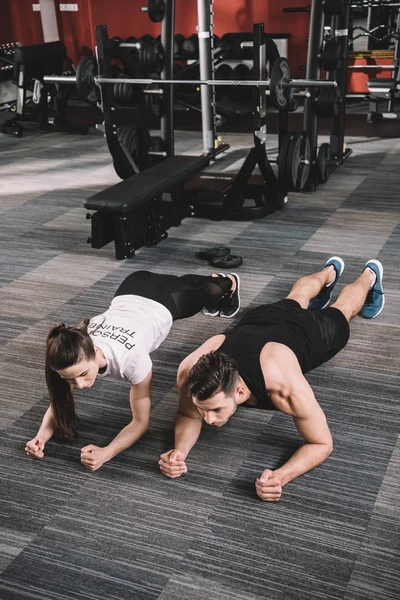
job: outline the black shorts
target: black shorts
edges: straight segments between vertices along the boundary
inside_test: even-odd
[[[297,301],[286,299],[269,305],[262,305],[248,311],[238,325],[256,325],[261,329],[265,328],[266,332],[272,328],[279,339],[274,340],[285,344],[292,348],[299,360],[303,373],[305,373],[329,360],[345,347],[349,339],[350,331],[349,324],[346,318],[340,310],[330,307],[320,310],[303,309]]]

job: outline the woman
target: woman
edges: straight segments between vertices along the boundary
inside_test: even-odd
[[[73,385],[81,389],[91,387],[98,376],[130,381],[130,404],[132,412],[132,421],[105,447],[99,447],[92,444],[81,449],[81,463],[92,472],[140,439],[148,429],[151,405],[152,362],[149,354],[160,346],[170,331],[173,321],[194,315],[202,309],[205,314],[212,316],[233,317],[240,308],[239,289],[239,278],[236,274],[204,276],[194,275],[177,276],[156,274],[146,271],[138,271],[128,276],[119,287],[108,310],[103,314],[69,327],[62,324],[53,327],[48,336],[46,346],[46,378],[50,399],[50,405],[45,414],[37,435],[25,445],[26,454],[33,458],[43,458],[45,444],[55,433],[59,439],[73,440],[76,436],[77,420],[73,395]]]

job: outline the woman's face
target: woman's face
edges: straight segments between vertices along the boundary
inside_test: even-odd
[[[56,371],[60,376],[62,378],[80,389],[88,388],[92,386],[97,376],[99,368],[95,358],[89,359],[85,358],[74,365],[64,369]]]

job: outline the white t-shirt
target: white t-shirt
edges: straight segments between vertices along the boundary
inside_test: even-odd
[[[152,363],[149,354],[160,346],[170,331],[173,321],[170,311],[160,303],[140,296],[132,295],[122,295],[114,298],[109,308],[106,312],[91,319],[88,328],[88,332],[95,345],[102,350],[107,361],[106,371],[98,376],[102,377],[110,376],[116,379],[125,379],[134,384],[141,383],[152,369]]]

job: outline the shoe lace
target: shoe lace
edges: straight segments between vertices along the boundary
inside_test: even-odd
[[[374,295],[381,296],[385,295],[384,294],[382,291],[378,290],[376,290],[372,288],[368,292],[365,304],[370,305],[374,304]]]

